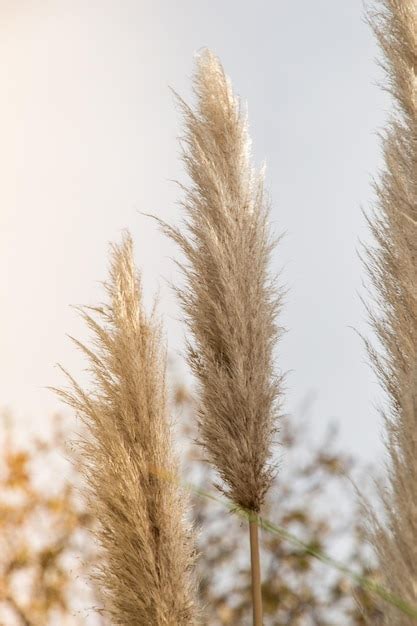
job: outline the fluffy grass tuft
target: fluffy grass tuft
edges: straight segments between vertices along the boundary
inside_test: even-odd
[[[183,161],[191,181],[182,203],[186,216],[184,231],[161,222],[162,228],[181,248],[188,263],[180,266],[185,274],[186,287],[176,290],[182,305],[189,331],[188,361],[197,381],[199,398],[198,414],[200,441],[221,479],[217,487],[239,507],[249,511],[254,625],[262,626],[261,571],[258,538],[258,515],[275,475],[275,469],[271,461],[283,381],[273,368],[273,351],[280,332],[275,320],[281,305],[282,293],[269,273],[270,256],[276,242],[269,235],[269,208],[264,196],[262,172],[256,172],[251,163],[247,118],[217,57],[208,49],[199,56],[193,85],[197,103],[194,110],[178,98],[185,122]]]
[[[120,246],[113,246],[109,281],[106,287],[109,303],[100,307],[80,311],[94,337],[91,348],[76,342],[88,359],[93,382],[90,389],[82,389],[70,376],[71,390],[59,390],[60,397],[75,409],[87,427],[88,435],[82,443],[84,473],[89,487],[89,500],[92,513],[98,521],[97,538],[103,550],[103,558],[96,575],[112,623],[127,626],[184,626],[197,623],[192,576],[194,557],[192,532],[186,521],[187,497],[178,487],[178,467],[172,451],[170,424],[167,417],[166,374],[166,357],[161,338],[161,328],[155,317],[155,309],[149,318],[144,311],[140,276],[135,272],[131,237],[127,234]]]
[[[375,209],[367,218],[377,244],[368,253],[367,267],[377,294],[376,308],[370,312],[371,320],[382,349],[378,350],[368,343],[369,353],[380,381],[386,391],[388,402],[383,411],[386,429],[386,444],[388,455],[388,487],[381,492],[383,508],[382,516],[371,514],[372,527],[371,538],[378,556],[385,585],[396,594],[412,604],[417,604],[417,324],[417,3],[413,0],[380,0],[369,13],[369,19],[378,39],[383,55],[382,67],[385,71],[387,89],[394,99],[394,109],[387,129],[383,135],[385,166],[379,181],[375,186],[377,198]],[[394,608],[383,606],[384,624],[410,626],[415,623],[413,619],[402,614]]]
[[[276,242],[269,237],[269,208],[263,194],[263,172],[256,173],[251,164],[247,119],[217,57],[207,49],[199,56],[193,85],[197,102],[195,111],[179,98],[179,104],[185,120],[185,130],[183,160],[191,180],[182,204],[186,215],[185,232],[162,223],[163,230],[181,247],[188,263],[181,266],[186,278],[185,288],[176,290],[182,304],[191,337],[188,346],[188,360],[199,386],[199,425],[201,442],[222,480],[220,490],[239,506],[255,512],[260,510],[275,473],[270,460],[281,393],[281,378],[273,370],[273,350],[280,331],[276,323],[282,296],[268,270],[271,252]]]

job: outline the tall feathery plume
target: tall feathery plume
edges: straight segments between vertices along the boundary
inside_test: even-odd
[[[250,512],[250,536],[252,564],[252,585],[255,625],[262,624],[262,607],[258,537],[258,515],[275,473],[270,461],[281,392],[281,377],[274,372],[273,350],[280,331],[276,324],[276,316],[281,304],[281,294],[268,270],[270,255],[276,241],[270,238],[268,221],[269,211],[263,192],[263,172],[256,173],[251,164],[247,119],[217,57],[207,49],[199,57],[193,84],[197,103],[194,111],[182,99],[178,98],[185,120],[183,160],[192,182],[182,203],[187,216],[185,233],[162,222],[162,229],[182,248],[187,262],[182,268],[186,281],[185,287],[176,289],[183,308],[191,337],[188,342],[188,361],[199,385],[199,438],[223,482],[218,487],[238,506]]]
[[[149,318],[143,309],[141,280],[134,267],[131,236],[126,235],[121,245],[112,247],[110,279],[106,287],[109,303],[98,308],[83,308],[80,312],[95,337],[92,349],[74,341],[88,358],[94,384],[90,390],[84,390],[67,374],[71,382],[71,390],[57,390],[63,400],[76,410],[86,425],[89,436],[82,441],[83,462],[92,513],[98,521],[97,538],[103,549],[103,555],[97,576],[112,623],[127,626],[183,626],[197,623],[192,578],[193,554],[192,533],[185,520],[187,499],[178,486],[178,467],[172,451],[170,426],[167,416],[166,377],[166,355],[162,345],[160,324],[155,318],[155,308]]]
[[[386,428],[386,447],[388,454],[388,485],[382,493],[383,515],[372,514],[371,537],[380,562],[384,582],[394,593],[417,606],[417,4],[416,0],[380,0],[369,13],[369,20],[375,32],[384,56],[383,67],[387,80],[387,89],[393,97],[395,107],[383,139],[385,167],[376,186],[377,201],[374,211],[367,219],[377,244],[369,252],[367,263],[368,270],[377,293],[377,310],[371,313],[371,320],[382,349],[378,350],[368,344],[369,353],[379,379],[387,394],[389,404],[383,411]],[[385,623],[391,625],[411,626],[415,620],[386,605],[383,609]]]

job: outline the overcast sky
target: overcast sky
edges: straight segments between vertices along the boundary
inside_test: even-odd
[[[93,304],[102,298],[99,282],[106,277],[108,242],[119,240],[122,228],[129,227],[135,239],[137,263],[143,270],[147,297],[160,288],[160,312],[165,316],[170,351],[182,351],[183,332],[175,299],[165,280],[178,280],[172,259],[175,249],[140,211],[152,212],[173,223],[179,221],[179,191],[171,179],[184,180],[177,139],[181,126],[169,86],[188,99],[195,52],[207,45],[219,55],[237,91],[248,103],[255,162],[267,161],[267,184],[272,201],[272,219],[275,230],[286,234],[274,257],[274,269],[282,269],[282,280],[289,289],[282,321],[288,330],[278,352],[280,369],[289,370],[285,411],[296,414],[308,403],[314,431],[319,431],[332,419],[339,424],[347,448],[372,462],[380,450],[380,421],[375,405],[382,396],[369,368],[361,341],[351,327],[368,332],[359,295],[364,274],[357,255],[358,242],[369,238],[360,208],[369,208],[372,198],[371,180],[381,165],[377,131],[383,126],[390,103],[376,84],[381,75],[374,61],[378,51],[364,19],[361,0],[260,0],[248,2],[233,0],[122,0],[0,0],[1,175],[0,196],[0,403],[12,410],[23,427],[46,428],[51,412],[60,407],[45,386],[63,383],[54,363],[59,362],[82,378],[83,361],[66,337],[66,333],[85,339],[85,332],[70,304]]]

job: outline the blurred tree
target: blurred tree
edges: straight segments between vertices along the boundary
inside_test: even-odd
[[[93,600],[91,590],[84,580],[94,551],[89,544],[87,530],[92,522],[77,492],[76,470],[65,459],[65,441],[68,434],[61,419],[55,417],[50,438],[43,440],[37,437],[20,444],[9,420],[5,420],[0,463],[0,624],[5,626],[21,624],[25,626],[40,626],[52,624],[68,624],[72,626],[87,623],[78,607]]]
[[[6,428],[0,465],[0,626],[48,626],[65,624],[69,626],[105,624],[105,618],[94,607],[99,606],[98,595],[87,581],[94,559],[100,558],[87,532],[93,523],[78,492],[79,483],[76,466],[65,461],[68,430],[61,419],[55,418],[51,438],[43,441],[35,439],[20,445],[12,428]],[[274,523],[293,533],[311,547],[337,554],[356,571],[372,576],[376,573],[367,569],[368,549],[360,533],[359,516],[346,475],[355,468],[353,462],[337,450],[335,432],[331,432],[314,447],[305,420],[282,419],[280,437],[282,466],[268,504],[267,515]],[[371,623],[378,623],[379,617],[374,599],[362,590],[353,586],[345,574],[332,570],[303,550],[275,535],[262,530],[265,626],[284,624],[292,626],[352,626],[365,624],[364,609]],[[193,513],[200,529],[198,573],[200,577],[200,594],[207,626],[245,625],[251,623],[250,573],[246,547],[247,533],[243,521],[215,502],[193,492]],[[186,480],[210,492],[213,475],[199,457],[201,449],[191,443],[195,435],[192,416],[195,409],[192,397],[183,385],[173,383],[172,402],[186,426],[179,436]]]

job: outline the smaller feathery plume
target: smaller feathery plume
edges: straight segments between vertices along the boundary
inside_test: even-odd
[[[197,103],[195,111],[179,98],[179,103],[185,119],[185,131],[183,160],[191,180],[182,204],[187,217],[185,233],[160,221],[162,228],[181,248],[188,263],[182,266],[187,286],[175,289],[182,304],[191,337],[188,346],[188,360],[199,386],[199,427],[201,443],[223,482],[218,487],[238,506],[253,513],[257,517],[275,474],[271,456],[281,393],[281,377],[274,372],[273,351],[280,332],[276,322],[282,295],[268,269],[271,253],[276,241],[270,238],[268,221],[269,211],[263,192],[263,171],[256,173],[251,164],[250,147],[246,116],[217,57],[207,49],[199,57],[193,87]],[[258,552],[256,520],[251,525],[252,557]],[[255,556],[255,577],[260,576]]]
[[[387,471],[387,485],[381,492],[382,510],[380,515],[370,511],[371,527],[370,537],[378,557],[384,584],[394,593],[412,605],[417,605],[417,318],[417,56],[417,0],[376,0],[369,13],[369,21],[378,39],[383,56],[382,66],[386,77],[386,88],[393,98],[394,108],[387,128],[383,135],[383,145],[385,164],[379,181],[375,186],[377,199],[374,211],[367,218],[376,243],[373,248],[368,248],[367,268],[376,292],[377,309],[370,312],[371,321],[381,349],[367,343],[371,359],[380,382],[387,394],[387,402],[382,412],[386,427]],[[391,626],[407,626],[415,623],[414,618],[401,614],[395,607],[383,606],[384,624]]]
[[[155,318],[155,308],[149,318],[143,310],[141,277],[135,271],[131,237],[126,235],[121,245],[112,247],[110,279],[106,286],[109,303],[97,308],[85,308],[80,311],[94,337],[93,349],[74,341],[88,358],[93,384],[91,390],[84,390],[67,374],[71,383],[71,390],[57,390],[62,399],[75,409],[87,427],[88,435],[82,442],[83,464],[91,510],[98,522],[97,539],[103,550],[103,559],[97,572],[104,604],[113,623],[128,626],[184,626],[197,623],[192,576],[194,559],[193,534],[186,520],[187,498],[178,485],[178,466],[172,451],[171,427],[167,417],[166,356],[161,339],[161,325]]]

